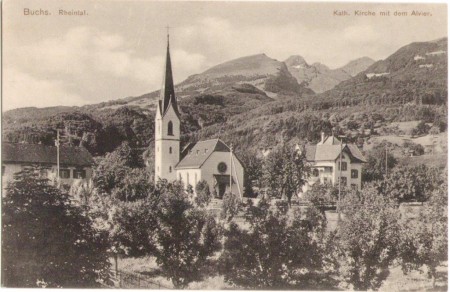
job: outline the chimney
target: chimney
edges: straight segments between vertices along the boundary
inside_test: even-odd
[[[325,139],[325,134],[322,130],[321,135],[321,143],[322,145]]]

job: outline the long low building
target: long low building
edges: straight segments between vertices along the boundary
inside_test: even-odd
[[[2,142],[2,182],[4,187],[6,182],[13,178],[13,175],[27,167],[36,165],[45,168],[43,175],[50,179],[56,178],[57,174],[57,146],[48,146],[40,144],[30,144]],[[94,162],[93,158],[89,152],[84,147],[66,146],[60,146],[59,156],[60,164],[60,170],[59,172],[60,182],[66,184],[71,184],[77,181],[87,180],[92,177],[92,166]]]

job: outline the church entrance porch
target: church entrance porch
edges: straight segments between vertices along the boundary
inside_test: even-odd
[[[230,175],[214,175],[215,182],[214,187],[215,190],[217,195],[217,198],[222,199],[223,199],[224,194],[228,191],[230,191]],[[234,179],[231,179],[231,184],[235,184]]]

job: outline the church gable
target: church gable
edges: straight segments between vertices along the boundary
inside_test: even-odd
[[[209,140],[197,142],[195,145],[188,145],[183,152],[184,158],[177,164],[176,169],[191,168],[200,168],[211,155],[214,152],[231,152],[228,146],[218,139],[212,139],[214,140]]]

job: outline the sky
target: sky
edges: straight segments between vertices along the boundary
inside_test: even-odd
[[[336,2],[245,2],[217,1],[213,2],[135,1],[96,1],[4,0],[2,26],[2,59],[3,63],[2,80],[2,110],[31,106],[40,107],[63,105],[69,106],[91,104],[132,96],[137,96],[159,89],[162,81],[166,41],[166,26],[170,26],[170,44],[175,83],[180,82],[193,74],[198,74],[215,65],[240,57],[263,53],[272,58],[282,61],[293,55],[302,55],[309,64],[320,62],[332,68],[337,68],[356,58],[367,56],[375,60],[384,59],[404,45],[418,41],[429,41],[447,36],[447,4],[340,3]],[[59,15],[60,10],[71,11],[84,10],[88,15]],[[376,12],[377,16],[358,16],[354,14],[356,10]],[[412,10],[431,13],[431,16],[410,16]],[[24,15],[26,10],[44,14],[46,10],[51,15]],[[340,16],[334,13],[346,10],[350,15]],[[393,16],[397,12],[407,12],[409,16]],[[382,11],[390,11],[390,16],[377,15]]]

